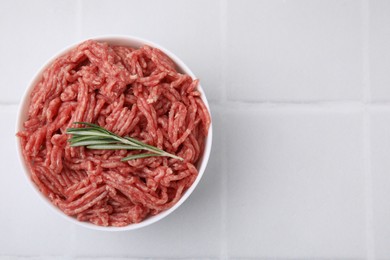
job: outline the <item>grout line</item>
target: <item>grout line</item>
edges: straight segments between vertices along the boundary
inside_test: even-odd
[[[363,143],[364,153],[364,165],[365,201],[365,212],[366,226],[365,225],[366,233],[366,256],[368,260],[371,260],[375,259],[375,249],[374,226],[373,199],[373,184],[372,175],[371,146],[371,142],[370,138],[371,132],[370,127],[371,121],[369,112],[367,108],[365,108],[363,116],[363,131],[364,139]]]
[[[365,216],[366,224],[365,222],[366,244],[366,258],[369,260],[375,259],[375,246],[374,227],[373,198],[373,189],[371,151],[371,120],[370,116],[371,98],[370,69],[370,58],[369,54],[370,46],[369,41],[370,33],[369,29],[370,21],[370,17],[369,0],[361,0],[362,30],[362,37],[363,69],[362,67],[363,75],[364,99],[363,122],[363,129],[364,165],[365,201]]]
[[[220,257],[222,259],[228,259],[229,250],[228,249],[228,191],[228,177],[227,172],[228,174],[227,165],[228,159],[227,157],[228,155],[226,147],[228,137],[225,135],[221,135],[221,146],[222,154],[220,159],[221,161],[221,201],[221,235],[220,242],[221,240]],[[226,121],[224,117],[221,117],[221,125],[224,126]]]
[[[266,101],[267,100],[259,101],[249,101],[233,100],[229,100],[225,102],[223,102],[223,105],[247,105],[251,106],[255,105],[264,106],[274,105],[272,106],[281,105],[287,105],[291,106],[296,105],[301,106],[305,105],[312,106],[336,105],[361,105],[359,106],[366,104],[362,101],[344,100],[329,100],[307,101],[298,101],[292,100],[278,101],[274,100]],[[209,103],[216,103],[221,104],[221,102],[216,101],[212,101]],[[390,102],[388,103],[383,103],[383,102],[380,104],[388,104],[390,107]]]
[[[135,257],[121,256],[115,256],[109,255],[105,256],[83,255],[74,255],[70,256],[64,255],[50,255],[52,254],[44,255],[21,255],[17,254],[13,255],[4,254],[0,254],[0,259],[4,259],[2,258],[9,259],[7,258],[14,259],[31,259],[29,260],[42,259],[59,260],[66,259],[66,260],[70,259],[74,260],[83,259],[92,259],[97,260],[101,259],[126,260],[131,260],[135,259],[142,260],[164,260],[168,259],[173,260],[179,260],[206,259],[204,260],[217,259],[214,257],[202,257],[198,258],[190,257],[167,257],[169,258],[163,257],[146,257],[142,256],[138,257],[134,256]]]
[[[13,102],[6,102],[2,101],[4,102],[0,102],[0,107],[11,107],[15,106],[13,107],[18,107],[19,105],[19,103]]]
[[[228,61],[227,56],[227,40],[228,28],[227,19],[228,15],[227,13],[228,5],[227,0],[221,0],[219,1],[220,7],[220,38],[221,36],[220,43],[220,55],[221,61],[220,59],[221,64],[220,79],[220,91],[221,97],[219,101],[223,104],[226,103],[227,99],[227,90],[226,85],[227,67]]]
[[[209,104],[217,105],[221,105],[226,107],[243,106],[257,106],[261,107],[282,106],[287,106],[294,107],[292,106],[303,107],[307,106],[308,108],[315,107],[320,107],[329,106],[334,107],[345,106],[354,107],[352,106],[359,107],[382,108],[390,108],[390,101],[365,101],[368,100],[365,96],[364,100],[360,101],[346,100],[326,100],[306,101],[302,101],[288,100],[282,101],[272,100],[268,101],[264,100],[260,101],[248,101],[234,100],[230,100],[223,102],[215,100],[209,100]]]
[[[222,135],[222,148],[223,154],[221,157],[221,169],[222,173],[221,180],[221,220],[220,255],[220,259],[228,259],[228,236],[227,223],[228,191],[227,193],[228,186],[227,165],[227,154],[225,144],[227,144],[225,135]],[[219,0],[220,8],[220,29],[221,33],[220,46],[221,69],[220,74],[220,89],[221,98],[217,103],[221,105],[226,104],[227,100],[227,89],[226,84],[227,66],[228,62],[227,57],[227,34],[228,28],[227,19],[228,5],[227,0]],[[224,125],[225,120],[222,116],[221,120],[221,124]]]
[[[76,13],[77,25],[77,29],[76,33],[77,39],[82,39],[83,33],[83,27],[82,29],[83,21],[83,9],[82,0],[78,0],[76,3]]]
[[[364,99],[364,103],[366,104],[370,104],[371,100],[370,77],[370,67],[369,44],[369,4],[368,0],[361,0],[361,5],[362,27],[362,58],[363,64],[362,71],[363,77]]]
[[[344,112],[354,112],[358,111],[361,112],[367,106],[362,102],[332,102],[310,103],[278,103],[270,102],[256,103],[234,102],[229,102],[224,104],[217,102],[210,102],[210,106],[216,106],[221,107],[226,109],[245,110],[270,110],[274,111],[287,110],[296,110],[319,111]]]

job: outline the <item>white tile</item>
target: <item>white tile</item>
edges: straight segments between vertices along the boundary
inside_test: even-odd
[[[16,106],[0,106],[0,121],[3,122],[0,126],[0,135],[3,136],[0,148],[0,154],[1,176],[3,180],[0,184],[0,203],[1,207],[0,222],[0,255],[37,255],[44,254],[57,255],[68,254],[71,230],[71,224],[67,223],[57,214],[46,206],[30,187],[19,162],[16,151],[15,123],[16,121]]]
[[[76,1],[54,1],[48,0],[26,1],[17,0],[15,1],[0,1],[0,32],[2,36],[0,43],[0,70],[3,74],[0,78],[0,83],[2,94],[0,97],[0,103],[14,103],[18,102],[32,78],[43,64],[51,57],[67,46],[73,43],[76,38],[78,32],[77,21]]]
[[[78,259],[73,257],[67,256],[27,256],[22,256],[18,255],[20,256],[0,256],[0,259],[3,260],[73,260]],[[107,259],[101,258],[98,259],[101,260],[105,260]],[[85,257],[81,258],[80,259],[85,260],[87,260],[83,258]],[[123,260],[121,259],[114,259],[117,260]]]
[[[362,116],[360,112],[347,109],[340,112],[336,109],[329,111],[325,108],[287,108],[251,109],[232,109],[226,117],[225,128],[228,134],[229,145],[227,151],[228,169],[228,240],[229,256],[236,257],[307,259],[322,258],[365,258],[365,223]]]
[[[379,101],[390,100],[390,51],[389,47],[390,43],[390,27],[387,25],[390,24],[390,2],[385,0],[373,0],[369,1],[370,5],[370,40],[369,44],[370,48],[370,74],[372,94],[372,99],[375,101]]]
[[[361,1],[350,0],[346,1],[331,0],[325,1],[298,0],[294,1],[276,0],[247,1],[230,0],[228,4],[228,22],[227,26],[228,38],[228,61],[227,66],[228,98],[232,100],[259,101],[289,101],[294,102],[324,100],[358,100],[362,98],[362,40]]]
[[[385,111],[373,111],[371,121],[371,141],[372,161],[371,159],[372,168],[373,186],[372,188],[373,192],[374,226],[375,254],[378,259],[390,259],[390,246],[389,248],[390,230],[389,222],[390,216],[390,174],[389,176],[390,168],[389,152],[390,142],[390,110]]]
[[[0,147],[1,172],[3,179],[8,181],[0,182],[0,203],[2,207],[0,217],[0,255],[55,255],[69,257],[73,256],[160,257],[206,257],[218,257],[220,253],[220,244],[221,226],[220,222],[221,206],[221,177],[222,173],[220,169],[221,151],[221,139],[217,135],[214,141],[214,149],[205,173],[197,188],[186,202],[178,209],[160,222],[139,230],[127,232],[106,232],[89,230],[69,223],[50,210],[43,203],[27,184],[16,156],[15,133],[14,129],[16,112],[16,106],[2,106],[0,110],[0,120],[7,123],[0,125],[0,136],[6,136]],[[214,124],[217,129],[221,128],[221,114],[216,110]]]
[[[160,1],[156,0],[138,1],[117,0],[113,1],[97,0],[82,1],[82,30],[83,36],[88,37],[110,34],[116,34],[136,36],[153,41],[163,46],[175,54],[184,61],[199,79],[210,100],[220,99],[221,81],[220,22],[219,1],[199,0],[201,1],[177,0]]]

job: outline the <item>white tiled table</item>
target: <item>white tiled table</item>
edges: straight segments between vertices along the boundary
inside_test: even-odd
[[[332,0],[326,1],[296,0],[250,1],[246,0],[196,1],[181,0],[113,1],[95,0],[75,1],[43,0],[31,1],[0,1],[0,121],[0,164],[1,170],[0,193],[0,259],[58,259],[173,258],[337,259],[390,259],[390,0]],[[121,34],[138,36],[157,42],[181,57],[201,80],[210,102],[214,125],[214,145],[208,168],[199,186],[183,206],[162,221],[140,230],[117,233],[107,233],[88,230],[67,222],[45,206],[27,185],[16,155],[14,129],[17,106],[22,94],[33,75],[48,58],[69,44],[94,36],[107,34]]]

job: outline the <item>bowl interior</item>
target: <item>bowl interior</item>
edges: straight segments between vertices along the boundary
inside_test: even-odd
[[[195,181],[189,189],[185,192],[180,200],[172,207],[154,216],[149,217],[141,222],[123,227],[102,227],[89,223],[79,221],[72,217],[68,216],[50,202],[39,190],[35,184],[31,181],[29,170],[24,160],[22,153],[21,145],[17,137],[17,148],[19,159],[23,167],[26,176],[30,185],[38,196],[52,209],[63,217],[72,222],[85,227],[97,230],[112,231],[120,231],[137,229],[151,224],[165,217],[171,213],[183,203],[191,194],[199,182],[204,172],[210,155],[212,140],[212,124],[211,122],[208,136],[206,137],[205,148],[197,166],[199,172]],[[179,71],[189,75],[193,78],[195,78],[195,76],[189,68],[174,54],[162,47],[152,42],[135,37],[125,36],[105,36],[101,37],[91,38],[101,42],[106,42],[110,44],[127,46],[135,48],[138,48],[144,45],[147,45],[158,48],[170,57],[176,64]],[[43,71],[53,63],[56,58],[64,54],[78,45],[80,43],[77,43],[66,48],[50,59],[39,71],[34,77],[27,88],[20,103],[17,119],[16,131],[18,132],[24,129],[23,124],[27,119],[27,114],[30,101],[30,93],[42,76]],[[201,93],[201,98],[210,112],[209,105],[202,87],[199,84],[198,89]]]

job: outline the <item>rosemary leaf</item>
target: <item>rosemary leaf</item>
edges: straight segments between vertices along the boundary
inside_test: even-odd
[[[163,150],[159,149],[158,148],[144,143],[133,138],[127,137],[124,138],[128,140],[130,140],[128,141],[135,143],[133,144],[138,145],[144,147],[145,150],[148,150],[152,152],[156,152],[159,153],[164,152]]]
[[[108,141],[112,141],[112,139],[110,138],[105,137],[89,136],[74,136],[68,140],[68,142],[73,143],[77,142],[93,140]]]
[[[107,137],[111,137],[108,134],[102,133],[98,131],[94,130],[91,130],[87,131],[67,131],[68,134],[76,135],[81,136],[96,136]]]
[[[103,148],[94,148],[96,147],[90,148],[91,146],[100,145],[105,145],[117,143],[117,141],[99,140],[87,140],[85,141],[72,142],[70,145],[72,147],[83,146],[87,146],[87,148],[92,149],[105,149]]]
[[[88,147],[86,148],[90,149],[99,149],[116,150],[122,150],[120,149],[127,150],[139,150],[139,147],[136,147],[128,145],[112,144],[94,144],[86,146]]]
[[[153,153],[142,153],[140,154],[133,155],[126,157],[122,158],[121,161],[126,161],[135,159],[151,157],[158,156],[164,156],[162,155],[161,155]]]

